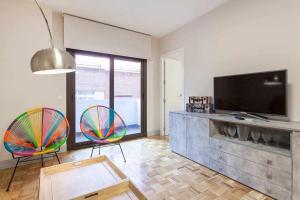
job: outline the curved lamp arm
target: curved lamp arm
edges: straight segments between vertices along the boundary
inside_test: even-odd
[[[44,13],[37,0],[34,0],[36,3],[45,21],[48,31],[49,34],[51,47],[54,48],[54,44],[52,35],[49,25],[48,21]]]

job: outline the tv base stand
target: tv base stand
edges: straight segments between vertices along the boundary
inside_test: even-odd
[[[248,117],[260,120],[267,122],[269,122],[269,118],[264,116],[252,113],[245,112],[242,112],[238,113],[231,114],[236,117],[234,118],[241,119],[245,117]]]

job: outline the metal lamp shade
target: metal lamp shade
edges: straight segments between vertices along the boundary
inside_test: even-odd
[[[58,74],[71,72],[75,71],[76,63],[75,65],[75,60],[72,55],[71,55],[67,52],[66,51],[55,48],[48,48],[50,49],[45,49],[41,50],[34,54],[34,55],[31,60],[31,69],[34,74]]]

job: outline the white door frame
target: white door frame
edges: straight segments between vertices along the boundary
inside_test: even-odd
[[[166,112],[165,107],[165,59],[175,57],[173,56],[180,55],[180,59],[183,70],[182,78],[183,82],[182,83],[183,94],[182,110],[184,110],[185,106],[185,95],[184,82],[185,84],[184,75],[184,50],[183,48],[179,48],[179,49],[174,50],[161,55],[160,61],[161,71],[160,84],[161,90],[161,94],[160,107],[162,108],[160,112],[160,132],[161,136],[165,136],[166,134],[166,126],[165,128],[166,123],[165,112]]]

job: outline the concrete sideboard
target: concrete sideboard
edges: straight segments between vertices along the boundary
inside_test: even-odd
[[[214,170],[276,199],[285,200],[291,199],[296,200],[300,200],[300,123],[294,122],[271,121],[267,122],[259,120],[239,120],[229,115],[219,114],[207,114],[183,112],[170,112],[169,122],[170,128],[170,147],[172,151],[198,163]],[[275,130],[284,136],[289,137],[290,146],[286,148],[282,148],[274,146],[268,146],[260,143],[256,144],[250,141],[241,141],[236,138],[229,138],[219,134],[220,127],[217,126],[221,123],[227,123],[233,125],[242,125],[269,130]]]

